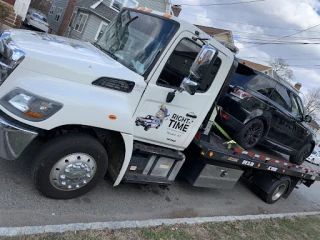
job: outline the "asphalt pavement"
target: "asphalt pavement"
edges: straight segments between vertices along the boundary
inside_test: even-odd
[[[320,183],[316,182],[310,189],[302,185],[296,189],[287,200],[283,199],[272,205],[266,204],[250,191],[244,182],[240,182],[231,190],[210,189],[193,187],[187,182],[180,178],[174,184],[165,189],[158,186],[147,186],[131,184],[122,184],[114,189],[110,180],[102,180],[94,190],[79,198],[70,200],[54,200],[46,198],[38,193],[33,186],[30,174],[30,156],[16,161],[0,161],[0,227],[29,226],[53,224],[94,222],[108,221],[143,220],[158,218],[175,218],[229,215],[242,215],[268,213],[284,213],[310,211],[320,211]]]

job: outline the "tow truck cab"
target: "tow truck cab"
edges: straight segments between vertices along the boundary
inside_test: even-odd
[[[79,196],[89,191],[108,170],[116,187],[121,181],[138,182],[151,182],[168,184],[174,180],[185,160],[185,155],[181,152],[188,147],[204,121],[226,81],[236,64],[234,54],[228,49],[193,25],[170,15],[143,9],[123,8],[98,41],[93,44],[42,33],[19,30],[8,30],[0,36],[1,66],[0,109],[1,159],[15,160],[38,139],[44,145],[35,152],[32,173],[36,189],[48,197],[65,199]],[[146,120],[146,116],[152,117],[152,124],[145,124]]]

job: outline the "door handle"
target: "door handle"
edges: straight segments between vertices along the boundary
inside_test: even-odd
[[[195,118],[194,119],[198,117],[193,113],[187,113],[186,116],[191,118]]]

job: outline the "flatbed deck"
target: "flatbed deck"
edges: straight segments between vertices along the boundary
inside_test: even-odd
[[[317,166],[307,162],[300,166],[292,164],[288,161],[288,156],[282,154],[275,151],[270,150],[261,146],[255,148],[249,151],[241,150],[237,148],[233,147],[229,149],[225,143],[229,141],[222,136],[215,133],[211,133],[210,137],[210,141],[206,140],[195,140],[195,142],[201,149],[201,156],[209,160],[222,162],[247,168],[250,168],[267,171],[280,174],[299,178],[304,180],[319,181],[320,179],[320,168]]]

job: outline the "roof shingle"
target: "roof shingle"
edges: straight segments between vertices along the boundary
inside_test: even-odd
[[[226,33],[230,33],[230,31],[228,30],[216,28],[204,26],[198,25],[194,25],[203,31],[211,36],[213,36],[217,34]]]
[[[238,62],[250,67],[259,71],[265,71],[270,69],[273,67],[263,65],[261,64],[255,63],[247,60],[241,59],[239,57]]]

